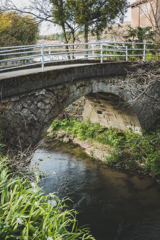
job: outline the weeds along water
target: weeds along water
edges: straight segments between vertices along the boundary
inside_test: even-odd
[[[89,233],[89,229],[85,228],[78,229],[76,217],[77,213],[74,209],[69,209],[65,203],[70,199],[64,199],[60,200],[54,193],[50,193],[44,196],[42,193],[42,188],[37,186],[39,180],[37,175],[35,182],[28,181],[24,178],[14,177],[13,179],[11,171],[6,158],[1,156],[0,167],[0,239],[6,239],[13,240],[17,239],[22,240],[53,240],[64,239],[68,240],[77,239],[90,239],[95,240]]]
[[[73,119],[69,120],[66,119],[62,120],[55,120],[51,125],[51,130],[48,135],[52,138],[56,138],[58,133],[65,131],[66,134],[71,136],[72,139],[77,138],[82,141],[89,139],[91,144],[93,140],[104,145],[108,151],[107,146],[110,146],[109,155],[110,156],[106,155],[105,160],[106,163],[117,167],[135,170],[144,174],[154,177],[159,181],[160,175],[160,139],[160,128],[157,127],[157,129],[149,132],[143,131],[141,135],[135,133],[129,130],[127,131],[119,131],[112,129],[108,129],[100,125],[99,123],[83,122]],[[65,134],[63,134],[59,139],[63,141]],[[94,156],[94,150],[90,153]]]

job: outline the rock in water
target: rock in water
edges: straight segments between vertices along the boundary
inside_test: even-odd
[[[66,136],[63,138],[63,143],[68,143],[70,140],[70,138]]]

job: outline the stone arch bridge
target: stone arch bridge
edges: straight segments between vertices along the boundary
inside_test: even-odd
[[[133,72],[137,70],[134,63],[124,62],[109,62],[102,64],[85,64],[60,66],[55,69],[49,67],[43,72],[34,70],[33,72],[22,71],[11,73],[0,74],[0,79],[2,92],[1,105],[1,129],[5,141],[14,147],[26,148],[30,145],[34,145],[41,140],[49,126],[62,110],[70,104],[82,96],[86,96],[91,106],[94,107],[98,117],[101,118],[102,124],[104,119],[108,122],[108,126],[114,127],[120,129],[125,129],[130,128],[137,133],[142,129],[147,129],[153,124],[158,117],[160,108],[157,104],[151,103],[154,101],[145,96],[141,96],[137,86],[130,80],[126,81],[127,77],[127,71]],[[160,101],[160,85],[157,81],[147,92],[156,99]],[[138,68],[147,68],[147,64],[141,63]],[[133,101],[137,98],[137,101]]]

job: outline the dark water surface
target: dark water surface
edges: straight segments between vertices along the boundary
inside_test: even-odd
[[[59,142],[54,142],[50,148],[50,150],[42,149],[41,148],[36,151],[31,164],[38,163],[39,170],[44,170],[48,173],[57,172],[53,175],[51,174],[38,185],[43,186],[45,193],[57,192],[59,197],[69,196],[73,201],[71,207],[76,209],[79,213],[77,217],[80,226],[88,224],[92,234],[97,240],[160,240],[160,186],[152,179],[148,177],[145,177],[134,172],[112,168],[99,161],[90,159],[79,147],[72,144],[63,144]]]

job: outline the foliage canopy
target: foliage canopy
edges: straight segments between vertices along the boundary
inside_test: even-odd
[[[122,22],[125,13],[127,4],[127,0],[71,0],[50,0],[53,6],[53,22],[61,26],[64,34],[65,39],[65,30],[66,28],[70,29],[72,36],[74,31],[79,28],[84,28],[84,38],[85,42],[88,42],[88,33],[91,29],[92,34],[96,34],[98,38],[103,30],[108,24],[112,24],[118,17]],[[74,41],[74,36],[73,39]]]
[[[142,42],[151,42],[155,40],[156,31],[154,31],[153,32],[152,27],[148,26],[149,27],[143,27],[145,28],[139,27],[135,28],[129,27],[128,32],[129,33],[125,36],[122,36],[125,38],[130,40],[127,41]]]
[[[18,14],[17,12],[13,11],[12,11],[8,13],[1,13],[0,16],[0,45],[1,47],[8,46],[23,45],[34,44],[36,40],[36,38],[38,31],[38,25],[34,19],[33,19],[28,15],[23,16],[22,14]]]
[[[119,18],[120,21],[122,21],[126,11],[127,1],[125,0],[79,0],[73,1],[75,0],[68,0],[72,3],[70,4],[75,4],[76,9],[75,16],[76,23],[82,26],[84,26],[85,42],[88,42],[88,30],[90,30],[98,37],[106,26],[109,24],[113,24],[114,23],[116,18]]]

